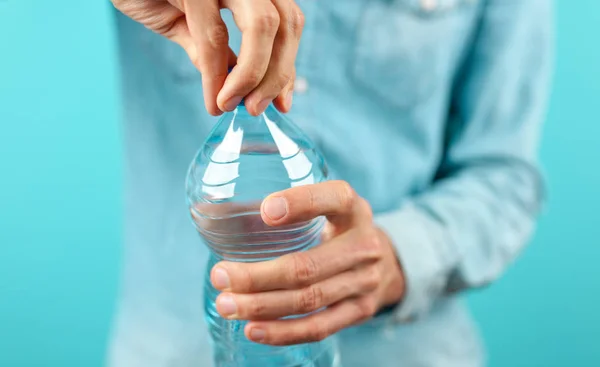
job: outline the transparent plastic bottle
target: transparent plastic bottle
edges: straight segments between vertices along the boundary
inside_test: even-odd
[[[260,206],[263,199],[271,193],[297,186],[321,182],[327,179],[327,169],[322,157],[308,137],[295,125],[277,111],[271,104],[262,115],[255,117],[250,115],[244,106],[240,104],[235,111],[223,115],[192,162],[188,174],[186,185],[188,202],[194,224],[204,241],[211,251],[205,281],[205,309],[206,319],[213,343],[215,367],[339,367],[339,358],[334,340],[330,338],[320,342],[281,347],[262,345],[249,341],[244,334],[245,321],[228,320],[221,317],[216,311],[215,302],[218,292],[210,283],[209,273],[214,264],[221,260],[245,262],[264,261],[297,251],[302,251],[318,244],[324,223],[323,218],[281,227],[268,227],[261,219]]]

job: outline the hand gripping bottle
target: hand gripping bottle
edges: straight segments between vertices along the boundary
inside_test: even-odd
[[[201,237],[210,250],[204,289],[206,319],[213,343],[215,367],[339,367],[339,357],[332,337],[320,342],[280,347],[264,345],[249,341],[244,334],[245,321],[223,319],[216,311],[215,302],[218,292],[210,283],[209,274],[212,267],[221,260],[245,262],[267,261],[293,252],[306,250],[318,244],[325,218],[318,218],[305,222],[278,227],[267,226],[261,219],[260,206],[263,199],[271,193],[298,186],[322,182],[327,179],[327,169],[322,157],[308,137],[288,119],[279,113],[271,104],[263,114],[256,117],[249,114],[242,103],[234,111],[224,114],[214,128],[190,165],[186,182],[187,198],[193,221]]]

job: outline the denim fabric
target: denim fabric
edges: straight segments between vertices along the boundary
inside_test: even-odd
[[[347,180],[373,206],[377,222],[393,240],[407,279],[407,293],[400,305],[365,324],[338,333],[344,367],[484,366],[483,344],[458,292],[485,285],[499,277],[528,241],[545,196],[537,158],[538,144],[549,86],[553,38],[550,0],[297,0],[307,19],[297,59],[297,81],[291,118],[314,139],[326,157],[334,178]],[[211,367],[211,347],[203,320],[202,289],[207,253],[190,222],[184,198],[184,180],[189,163],[216,120],[204,111],[200,76],[182,49],[121,15],[116,15],[122,64],[126,177],[126,217],[123,283],[108,362],[111,367]],[[234,49],[241,41],[229,14],[225,14]]]

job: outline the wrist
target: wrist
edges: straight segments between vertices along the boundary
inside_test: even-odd
[[[404,274],[402,268],[401,263],[397,257],[393,243],[390,237],[382,230],[378,227],[378,231],[385,245],[386,249],[389,249],[389,254],[384,261],[384,269],[386,276],[386,281],[383,289],[383,293],[381,303],[381,307],[384,308],[396,305],[401,302],[404,296],[406,287]]]

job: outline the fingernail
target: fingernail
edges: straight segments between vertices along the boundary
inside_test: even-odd
[[[220,314],[226,317],[232,316],[233,315],[237,313],[237,306],[232,296],[228,295],[222,295],[218,297],[217,302],[217,308]]]
[[[257,342],[262,342],[264,339],[266,335],[265,331],[261,329],[257,328],[252,328],[250,331],[250,339]]]
[[[291,109],[293,98],[293,91],[290,90],[287,94],[286,97],[286,106],[288,110]]]
[[[239,105],[242,100],[243,97],[239,96],[238,96],[230,98],[227,102],[224,103],[224,107],[226,111],[232,111]]]
[[[257,108],[257,112],[260,114],[264,112],[268,106],[271,101],[270,99],[265,99],[258,103]]]
[[[284,217],[287,213],[287,204],[285,199],[281,197],[274,197],[266,200],[263,208],[265,213],[270,219],[274,220],[278,220]]]
[[[220,268],[216,268],[213,273],[213,284],[216,288],[220,290],[227,289],[230,287],[230,279],[225,269]]]

